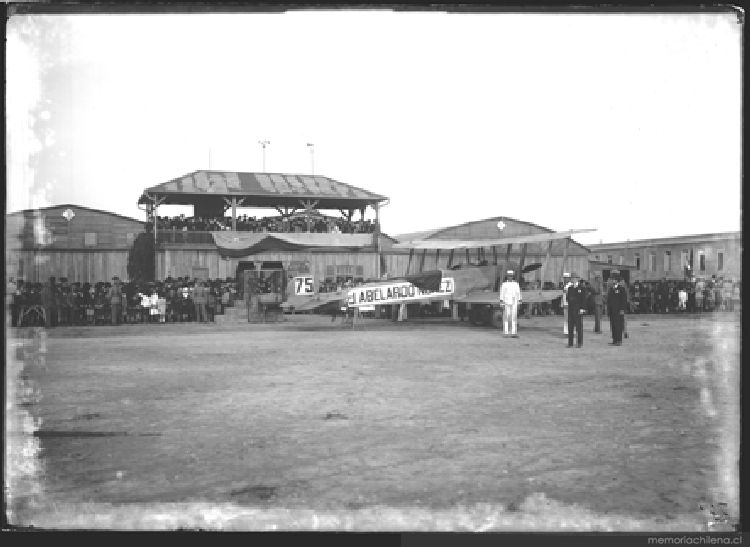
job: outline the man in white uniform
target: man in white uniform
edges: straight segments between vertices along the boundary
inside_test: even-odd
[[[571,274],[566,271],[563,275],[563,291],[562,296],[561,305],[563,309],[564,321],[564,335],[567,336],[568,334],[568,311],[567,292],[569,288],[572,284],[571,279]]]
[[[503,319],[504,335],[506,336],[510,333],[512,337],[517,338],[517,316],[518,308],[521,302],[521,292],[519,284],[514,279],[514,272],[508,269],[506,279],[502,284],[500,291],[500,301],[504,308],[503,313]]]
[[[680,287],[678,294],[678,309],[682,312],[686,311],[687,307],[687,301],[688,295],[687,291],[684,287]]]

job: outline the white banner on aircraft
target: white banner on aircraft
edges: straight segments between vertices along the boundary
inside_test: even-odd
[[[442,278],[439,291],[432,292],[420,289],[409,282],[403,282],[385,283],[381,285],[351,289],[348,293],[347,305],[351,307],[378,305],[386,305],[421,300],[442,299],[454,293],[455,284],[453,278]]]

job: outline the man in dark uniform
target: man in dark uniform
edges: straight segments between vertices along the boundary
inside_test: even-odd
[[[24,301],[24,293],[28,290],[24,286],[24,281],[21,279],[17,279],[11,297],[11,324],[13,327],[20,326],[20,319],[22,316],[22,312]]]
[[[580,280],[576,274],[571,275],[572,282],[568,289],[566,296],[568,307],[568,348],[573,347],[573,331],[576,330],[577,334],[577,347],[581,349],[583,342],[583,328],[582,330],[583,316],[586,311],[586,306],[587,292],[584,285]]]
[[[122,315],[122,289],[118,275],[112,278],[113,283],[109,289],[107,295],[109,299],[111,314],[111,325],[118,325],[121,323]]]
[[[41,305],[44,311],[44,327],[51,328],[57,324],[57,318],[56,295],[57,290],[55,277],[50,277],[48,282],[41,289]]]
[[[608,310],[613,341],[609,344],[618,346],[622,345],[622,340],[624,325],[624,317],[627,306],[627,300],[626,289],[619,283],[615,283],[609,290],[607,298],[608,304]],[[620,274],[618,270],[613,270],[610,275],[619,282]]]
[[[594,321],[594,333],[601,334],[601,318],[603,306],[603,297],[602,293],[603,285],[601,275],[597,273],[594,278],[594,282],[589,287],[593,300]]]

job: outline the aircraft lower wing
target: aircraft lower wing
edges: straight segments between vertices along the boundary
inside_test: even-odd
[[[348,290],[342,290],[333,292],[317,293],[313,295],[305,296],[292,296],[286,302],[282,303],[282,308],[297,311],[309,311],[319,309],[325,306],[334,305],[339,301],[341,306],[344,306],[348,298]]]
[[[490,304],[499,305],[500,299],[500,293],[493,291],[474,291],[465,296],[456,298],[454,302],[473,304]],[[562,290],[522,290],[522,303],[540,303],[552,301],[562,296]]]
[[[284,310],[306,311],[317,310],[329,305],[333,306],[339,301],[341,306],[345,306],[349,298],[349,291],[354,289],[361,291],[390,284],[390,285],[407,282],[422,290],[435,292],[440,289],[442,278],[441,270],[434,270],[381,281],[373,281],[347,289],[310,295],[292,295],[281,305]]]

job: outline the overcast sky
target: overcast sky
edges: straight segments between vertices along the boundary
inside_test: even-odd
[[[461,14],[372,11],[301,11],[282,14],[253,14],[13,16],[9,21],[7,49],[8,211],[67,202],[146,220],[136,203],[143,189],[199,169],[263,171],[260,140],[268,140],[265,171],[304,174],[313,170],[309,142],[314,144],[314,172],[391,197],[380,215],[384,232],[394,235],[505,215],[557,230],[596,228],[597,232],[576,237],[583,244],[740,229],[741,27],[734,14]]]

